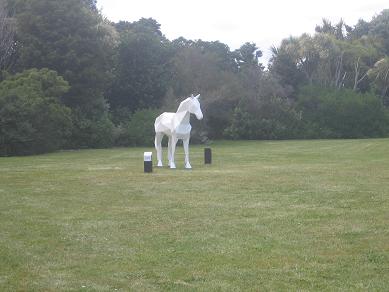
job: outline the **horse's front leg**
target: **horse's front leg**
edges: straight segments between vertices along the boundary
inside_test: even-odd
[[[176,136],[174,135],[171,136],[170,151],[171,149],[170,158],[170,167],[171,169],[175,169],[176,168],[175,161],[175,153],[176,145],[178,140]]]
[[[161,133],[156,133],[155,140],[155,146],[157,153],[157,165],[158,167],[162,167],[163,166],[162,159],[162,147],[161,143],[163,136],[163,134]]]
[[[183,140],[183,144],[185,155],[185,167],[186,169],[190,169],[192,168],[189,161],[189,141],[190,137],[189,136]]]

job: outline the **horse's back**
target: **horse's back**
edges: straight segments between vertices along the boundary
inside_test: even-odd
[[[167,112],[165,112],[156,118],[154,126],[155,126],[155,131],[156,133],[161,132],[166,132],[171,131],[172,127],[172,123],[173,119],[175,113]]]

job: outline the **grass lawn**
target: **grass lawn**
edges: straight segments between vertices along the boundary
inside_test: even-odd
[[[356,140],[217,142],[212,145],[213,165],[203,165],[203,146],[191,146],[192,171],[184,170],[182,146],[178,150],[176,170],[154,168],[153,174],[143,174],[143,152],[152,148],[65,151],[40,156],[0,158],[0,291],[48,291],[67,290],[86,291],[231,290],[298,290],[357,291],[389,289],[389,139]]]

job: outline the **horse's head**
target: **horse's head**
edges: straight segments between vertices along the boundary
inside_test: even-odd
[[[199,100],[200,94],[196,95],[198,96],[193,96],[193,93],[190,98],[190,102],[189,111],[190,113],[195,114],[196,118],[199,120],[201,120],[203,117],[203,113],[202,113]]]

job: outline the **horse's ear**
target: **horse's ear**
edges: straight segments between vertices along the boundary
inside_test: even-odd
[[[190,97],[192,100],[194,97],[194,95],[192,93]]]
[[[198,95],[194,97],[197,99],[201,98],[200,97],[200,94],[199,93]]]

